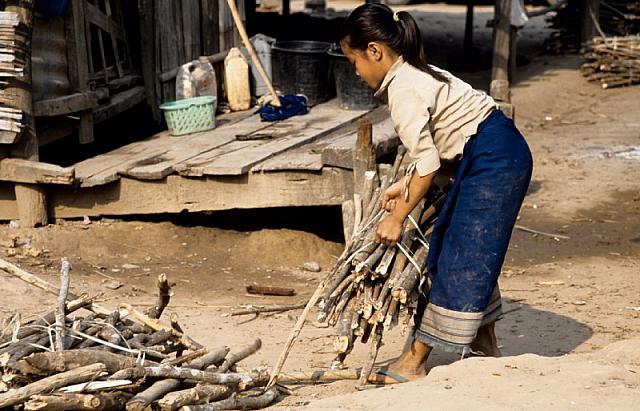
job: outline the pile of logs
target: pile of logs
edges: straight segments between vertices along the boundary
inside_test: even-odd
[[[548,51],[557,53],[572,52],[578,52],[580,48],[581,36],[581,26],[584,22],[585,4],[585,0],[569,0],[555,12],[548,14],[547,21],[553,31],[550,38],[546,40],[545,45]],[[595,14],[598,25],[597,29],[606,35],[619,36],[625,36],[640,33],[640,3],[636,1],[614,0],[602,0]]]
[[[379,175],[374,171],[366,171],[362,192],[353,196],[354,200],[343,205],[343,211],[346,216],[345,221],[353,220],[353,230],[347,243],[345,252],[334,268],[318,303],[319,310],[318,321],[337,327],[337,334],[333,343],[338,355],[331,367],[335,369],[343,368],[343,362],[352,349],[357,338],[363,343],[370,343],[369,354],[360,374],[360,385],[365,384],[374,364],[384,331],[391,328],[401,322],[405,328],[410,325],[424,279],[423,272],[428,252],[427,240],[438,210],[445,198],[445,191],[434,185],[423,204],[416,207],[405,223],[403,234],[399,243],[392,247],[376,243],[374,238],[378,223],[388,214],[382,207],[383,193],[398,176],[404,152],[401,148],[392,167]]]
[[[256,409],[266,407],[279,396],[275,388],[264,390],[270,374],[264,369],[240,370],[235,364],[261,348],[260,338],[237,350],[223,347],[209,351],[184,333],[175,314],[171,315],[170,324],[158,320],[170,300],[171,288],[164,273],[158,277],[159,296],[156,305],[143,313],[126,304],[120,304],[118,310],[112,312],[98,305],[90,297],[69,295],[72,301],[62,298],[67,293],[69,264],[63,260],[62,283],[59,300],[63,307],[63,312],[57,309],[34,321],[22,323],[18,314],[5,322],[0,339],[0,409],[51,410],[142,410],[150,406],[154,409],[178,410]],[[91,313],[83,317],[75,312],[83,308]]]
[[[620,37],[596,37],[587,49],[584,55],[585,62],[581,67],[581,72],[590,81],[599,81],[604,89],[608,88],[631,85],[640,82],[640,35]]]

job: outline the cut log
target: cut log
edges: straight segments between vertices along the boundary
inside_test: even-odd
[[[196,405],[183,407],[183,411],[202,411],[225,410],[244,410],[265,408],[266,407],[277,399],[278,393],[276,388],[271,388],[259,395],[247,397],[236,396],[236,395],[224,400],[202,405]]]
[[[46,395],[38,395],[32,396],[30,400],[25,403],[24,409],[27,411],[45,410],[50,411],[65,411],[69,410],[86,411],[96,411],[119,410],[124,408],[126,402],[132,395],[124,392],[113,392],[109,393],[98,393],[90,394],[70,393]]]
[[[65,329],[66,305],[66,301],[68,296],[70,279],[69,274],[71,267],[69,260],[65,257],[62,260],[61,273],[60,271],[61,281],[61,285],[57,301],[56,318],[56,327],[55,332],[56,340],[55,345],[57,351],[63,351],[65,348],[65,342],[66,333]]]
[[[86,382],[94,379],[102,373],[106,371],[106,366],[100,362],[94,364],[82,367],[45,378],[9,392],[0,394],[0,408],[7,407],[26,401],[30,396],[46,393],[68,385]]]
[[[221,400],[227,398],[235,392],[235,388],[224,385],[204,384],[200,384],[195,387],[183,390],[171,392],[167,394],[157,402],[162,411],[174,411],[189,405],[198,405]]]
[[[89,349],[75,349],[59,352],[46,352],[33,354],[18,362],[18,368],[22,374],[48,375],[63,372],[97,363],[103,363],[108,373],[114,373],[122,369],[127,368],[135,367],[138,363],[135,358],[122,355],[101,350]],[[146,365],[153,365],[154,363],[150,361],[146,361]]]
[[[226,358],[224,362],[215,372],[223,373],[229,370],[230,367],[240,361],[257,352],[261,347],[262,343],[260,338],[255,338],[253,342],[236,352],[231,352]]]
[[[242,388],[251,383],[255,380],[263,378],[264,372],[255,371],[248,373],[221,373],[184,368],[167,366],[159,366],[155,367],[136,367],[121,370],[109,377],[109,379],[129,379],[152,378],[173,378],[181,380],[187,379],[202,382],[216,384],[221,384],[238,385]]]

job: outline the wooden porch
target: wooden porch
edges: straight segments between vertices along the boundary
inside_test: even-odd
[[[90,216],[168,213],[293,206],[338,205],[350,198],[353,191],[352,154],[356,139],[356,122],[366,116],[373,124],[373,147],[378,159],[394,151],[399,142],[384,106],[371,111],[347,111],[339,108],[336,100],[314,106],[308,114],[273,123],[262,122],[256,114],[234,119],[219,119],[216,129],[184,136],[172,136],[165,132],[81,162],[71,167],[27,172],[30,164],[19,165],[12,172],[34,182],[44,183],[50,218],[69,218]],[[0,220],[17,219],[18,212],[12,183],[1,183],[0,188]]]

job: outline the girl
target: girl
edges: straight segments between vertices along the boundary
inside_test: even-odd
[[[499,111],[493,99],[445,71],[427,64],[419,30],[415,21],[407,12],[394,12],[386,5],[371,3],[357,7],[345,21],[340,36],[340,43],[344,53],[355,68],[357,75],[387,103],[394,126],[401,140],[414,160],[403,179],[387,189],[383,197],[383,206],[389,213],[377,227],[376,241],[393,246],[400,238],[404,220],[426,193],[437,173],[452,176],[454,180],[432,233],[426,271],[431,281],[428,299],[419,304],[413,340],[395,363],[373,376],[373,382],[384,383],[402,382],[424,376],[426,360],[434,346],[464,355],[472,350],[495,356],[500,356],[493,327],[501,312],[501,301],[497,283],[515,221],[529,184],[532,170],[532,157],[526,142],[512,122]]]

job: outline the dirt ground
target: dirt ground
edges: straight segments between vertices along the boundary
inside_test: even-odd
[[[579,75],[579,56],[547,56],[539,54],[545,23],[537,22],[522,33],[523,53],[531,63],[520,67],[512,93],[517,112],[517,123],[530,144],[535,158],[534,178],[517,223],[527,228],[562,235],[555,238],[515,229],[500,282],[506,314],[496,328],[504,359],[473,358],[459,361],[451,354],[436,351],[430,359],[431,374],[421,382],[355,393],[353,381],[297,388],[274,409],[417,409],[428,403],[435,409],[565,409],[640,409],[640,132],[640,87],[602,90]],[[52,283],[57,283],[60,257],[69,257],[73,263],[72,291],[102,293],[101,304],[112,308],[124,301],[143,308],[155,301],[155,278],[163,271],[176,286],[168,312],[178,312],[183,327],[193,338],[211,347],[225,345],[236,347],[259,335],[264,347],[243,366],[273,365],[300,310],[273,315],[230,317],[230,311],[241,306],[304,302],[343,249],[338,237],[300,223],[278,228],[264,221],[273,213],[257,213],[250,228],[240,223],[243,213],[228,214],[225,222],[203,214],[187,221],[175,216],[120,220],[104,218],[86,225],[81,221],[63,221],[36,230],[0,226],[0,255]],[[287,363],[286,370],[327,369],[333,359],[331,330],[307,324]],[[0,303],[0,319],[15,311],[36,314],[52,307],[56,298],[0,271],[3,297]],[[435,10],[421,4],[416,15],[431,24],[424,30],[459,44],[464,9]],[[246,294],[245,285],[253,284],[295,287],[295,297],[258,297]],[[398,328],[385,334],[385,343],[378,358],[383,364],[399,354],[405,338]],[[295,211],[318,226],[335,225],[340,233],[338,213],[313,210]],[[479,88],[487,76],[486,71],[458,73]],[[357,367],[365,356],[364,347],[357,347],[346,363]],[[478,18],[477,44],[485,44],[488,30],[482,27],[486,19]],[[323,272],[315,273],[301,269],[307,261],[318,261]]]

